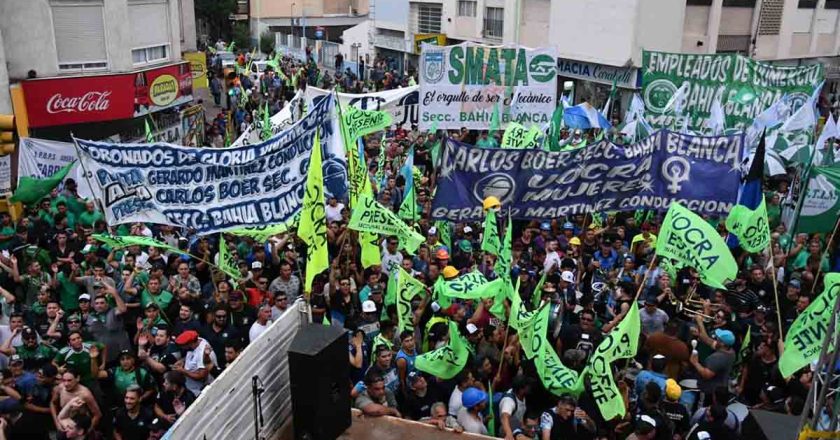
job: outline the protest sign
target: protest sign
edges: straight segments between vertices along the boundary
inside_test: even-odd
[[[343,111],[343,122],[345,125],[346,132],[349,138],[346,142],[355,144],[356,139],[364,135],[389,128],[392,122],[392,116],[384,111],[366,110],[359,110],[351,106]]]
[[[731,232],[739,239],[740,246],[745,250],[749,252],[758,252],[768,247],[770,240],[770,232],[765,201],[763,197],[760,204],[754,211],[742,205],[737,205],[732,208],[726,220],[726,227]]]
[[[790,96],[794,109],[804,103],[824,78],[823,67],[820,63],[796,67],[778,66],[758,61],[736,54],[685,54],[643,51],[642,73],[642,92],[649,122],[655,127],[670,127],[674,124],[676,116],[673,112],[665,112],[668,101],[683,84],[688,84],[687,96],[682,106],[683,112],[690,117],[689,127],[704,127],[708,125],[713,104],[718,101],[722,102],[726,119],[726,128],[743,130],[749,126],[757,116],[786,95]]]
[[[193,89],[209,88],[209,82],[207,65],[206,54],[200,51],[183,53],[183,58],[190,63],[190,70],[192,75]]]
[[[501,148],[511,148],[515,149],[522,148],[539,148],[539,144],[537,141],[537,137],[541,132],[537,126],[532,126],[531,129],[527,129],[522,125],[515,122],[511,122],[505,131],[502,139]]]
[[[460,334],[457,325],[454,321],[449,321],[449,341],[447,345],[429,352],[421,354],[416,357],[414,366],[417,370],[428,373],[445,380],[451,379],[461,371],[466,363],[469,356],[466,342]]]
[[[716,229],[705,220],[679,204],[674,202],[670,207],[664,220],[657,239],[655,251],[657,255],[677,260],[680,267],[693,267],[698,271],[703,283],[715,288],[725,289],[724,284],[729,280],[735,280],[737,273],[738,267],[736,262],[725,242]]]
[[[538,374],[546,390],[559,397],[564,394],[579,394],[580,390],[578,386],[579,375],[576,371],[564,366],[553,347],[549,344],[542,344],[542,353],[535,356],[534,361]]]
[[[829,337],[828,332],[829,322],[833,317],[835,303],[840,292],[840,273],[830,273],[825,276],[824,283],[825,287],[823,291],[795,320],[785,336],[784,349],[778,363],[779,369],[785,379],[794,373],[818,358],[825,338]]]
[[[440,129],[485,129],[493,118],[494,108],[499,108],[501,128],[513,121],[525,125],[541,125],[547,124],[555,108],[556,98],[556,50],[552,48],[529,49],[519,46],[486,46],[471,42],[466,42],[458,45],[441,47],[424,45],[420,60],[420,130],[427,130],[436,122]]]
[[[483,274],[477,270],[462,275],[454,279],[445,281],[441,280],[441,282],[435,286],[438,294],[454,298],[469,299],[475,299],[493,296],[502,285],[495,280],[490,283]]]
[[[37,179],[44,179],[51,176],[68,164],[78,159],[74,144],[72,143],[25,137],[20,139],[18,153],[18,183],[22,177],[31,177]],[[67,176],[74,179],[77,185],[79,195],[84,198],[91,198],[93,194],[83,173],[82,167],[77,163]]]
[[[396,304],[398,320],[398,332],[401,333],[405,330],[413,330],[413,314],[411,302],[414,297],[425,293],[425,286],[418,280],[413,277],[401,267],[398,266],[396,293]]]
[[[363,194],[359,197],[357,206],[353,208],[353,213],[348,228],[362,232],[369,232],[391,236],[398,236],[400,249],[406,249],[409,253],[413,254],[424,240],[422,236],[407,225],[390,210],[382,206],[368,194]]]
[[[799,220],[797,224],[797,232],[815,233],[820,232],[832,232],[840,212],[840,164],[831,166],[815,166],[811,170]]]
[[[585,148],[568,151],[550,152],[541,150],[481,149],[448,139],[444,149],[440,171],[439,188],[434,197],[431,214],[434,219],[454,221],[481,221],[484,216],[482,202],[488,196],[496,196],[505,208],[510,208],[512,218],[549,220],[573,214],[644,209],[664,211],[674,202],[683,203],[696,212],[719,216],[728,213],[736,201],[740,178],[739,166],[742,155],[742,135],[713,137],[692,136],[668,131],[661,131],[637,143],[622,147],[603,140]],[[700,186],[688,182],[704,182]]]
[[[626,315],[614,330],[608,333],[592,355],[583,374],[591,376],[591,387],[592,397],[598,405],[604,420],[610,420],[617,416],[624,416],[625,409],[623,400],[614,381],[611,365],[615,360],[631,358],[636,355],[641,327],[641,323],[637,301],[634,301]]]
[[[80,157],[94,186],[94,194],[102,202],[107,222],[111,225],[139,222],[166,224],[193,228],[199,233],[209,233],[249,227],[275,225],[287,222],[300,212],[305,186],[308,163],[316,130],[320,128],[324,139],[339,135],[332,131],[333,100],[329,98],[292,127],[267,141],[256,145],[225,149],[190,148],[168,144],[119,144],[78,140]],[[347,172],[343,149],[336,151],[327,148],[323,153],[323,181],[326,193],[340,197],[346,192]]]
[[[391,116],[392,124],[407,128],[419,122],[418,98],[419,86],[413,86],[396,89],[364,94],[338,93],[331,91],[308,86],[305,92],[305,101],[308,109],[323,97],[330,95],[337,95],[339,104],[345,112],[348,107],[353,107],[362,110],[384,111]]]

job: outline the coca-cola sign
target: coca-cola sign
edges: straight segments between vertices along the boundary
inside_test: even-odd
[[[27,109],[29,124],[33,128],[135,118],[165,108],[192,102],[192,80],[189,64],[185,62],[151,69],[136,71],[122,74],[51,78],[26,80],[22,84]],[[167,90],[168,95],[166,100],[159,99],[159,88],[153,89],[150,85],[163,84],[177,84],[176,88]],[[153,90],[158,90],[157,95],[152,96]]]
[[[102,92],[96,91],[90,91],[79,97],[66,97],[59,93],[54,94],[47,102],[47,112],[52,114],[66,112],[104,111],[107,111],[110,104],[108,97],[111,95],[111,91],[106,91]]]

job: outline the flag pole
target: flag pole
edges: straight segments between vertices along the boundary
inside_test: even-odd
[[[791,226],[789,230],[791,235],[795,236],[799,220],[804,204],[804,200],[807,195],[807,192],[810,181],[810,176],[816,154],[816,148],[815,145],[808,164],[801,179],[805,181],[802,185],[802,189],[799,195],[797,202],[793,219],[791,221]],[[795,240],[791,239],[785,252],[789,252],[792,247]]]
[[[647,279],[657,259],[658,255],[654,254],[653,258],[651,260],[645,273],[638,289],[637,290],[634,300],[634,302],[637,302],[646,282]]]
[[[77,140],[72,132],[70,132],[76,154],[79,164],[82,168],[85,179],[92,191],[94,187],[91,182],[90,177],[92,175],[87,169],[85,165],[83,160],[81,159],[80,150]],[[93,197],[94,200],[103,214],[107,217],[107,213],[102,202],[101,198]],[[108,224],[109,233],[113,235],[112,227]],[[103,191],[100,185],[100,193]]]
[[[827,247],[823,252],[821,256],[816,274],[814,278],[814,281],[811,287],[810,292],[812,294],[814,293],[820,274],[821,276],[822,261],[830,251],[832,245],[837,232],[838,227],[840,227],[840,218],[839,216],[837,220],[827,243]]]
[[[775,302],[775,306],[778,326],[779,326],[780,339],[784,339],[782,320],[781,316],[779,299],[778,290],[778,283],[773,251],[772,249],[773,245],[772,239],[768,245],[769,257],[770,262],[772,271],[772,282],[774,294]]]

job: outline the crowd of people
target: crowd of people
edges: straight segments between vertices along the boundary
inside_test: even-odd
[[[456,431],[496,435],[506,439],[732,439],[749,432],[741,408],[757,408],[799,416],[814,377],[807,367],[785,380],[777,369],[783,333],[821,290],[824,274],[840,270],[839,247],[824,234],[790,234],[780,219],[789,180],[786,176],[764,182],[773,240],[769,251],[752,254],[733,248],[741,272],[724,290],[706,287],[691,267],[670,275],[653,257],[664,212],[634,212],[571,216],[544,222],[513,221],[511,274],[527,307],[548,302],[552,312],[547,339],[566,367],[580,372],[603,338],[621,321],[634,301],[639,301],[642,334],[637,357],[613,366],[627,416],[604,421],[588,384],[580,395],[553,395],[542,386],[533,361],[525,357],[516,331],[490,312],[494,299],[452,300],[445,308],[433,296],[435,282],[478,270],[489,280],[496,279],[495,255],[482,251],[483,223],[434,222],[430,217],[432,196],[439,189],[431,150],[445,136],[491,148],[498,145],[500,135],[468,130],[426,133],[414,127],[395,126],[365,138],[365,158],[378,202],[397,212],[406,196],[405,179],[399,173],[410,151],[420,175],[414,182],[420,219],[412,226],[426,238],[415,254],[407,253],[397,237],[381,237],[381,264],[363,268],[358,234],[349,228],[350,208],[346,199],[330,198],[325,209],[330,269],[316,276],[311,292],[304,293],[307,248],[294,230],[263,241],[231,234],[203,236],[172,226],[141,223],[109,226],[94,201],[81,199],[72,178],[17,219],[0,213],[0,434],[12,439],[130,439],[159,439],[212,381],[299,298],[310,303],[313,321],[346,328],[351,372],[347,382],[356,407],[366,415],[401,417]],[[280,72],[266,70],[255,85],[245,73],[225,78],[218,69],[211,82],[215,103],[234,110],[235,136],[253,122],[251,112],[267,102],[275,112],[305,83],[362,92],[407,85],[411,77],[388,71],[384,59],[375,61],[375,78],[346,71],[327,79],[315,65],[280,57]],[[445,380],[415,368],[416,356],[447,344],[452,321],[469,346],[469,361],[456,377]],[[412,300],[413,331],[397,331],[396,306],[387,300],[388,282],[399,266],[427,287]],[[150,246],[112,247],[91,237],[94,233],[153,238],[181,252]],[[230,249],[240,275],[234,278],[215,268],[222,238]],[[210,127],[214,146],[230,121],[219,117]],[[564,144],[578,144],[585,133],[563,131]],[[707,218],[725,236],[723,219]],[[376,169],[381,149],[386,153],[383,170]]]

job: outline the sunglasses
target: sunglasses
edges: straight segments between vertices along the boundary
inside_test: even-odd
[[[223,315],[215,315],[215,318],[220,319],[225,319],[227,315],[221,314]]]

